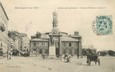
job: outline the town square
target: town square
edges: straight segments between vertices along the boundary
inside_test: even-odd
[[[115,23],[114,18],[115,14],[113,8],[114,10],[113,0],[109,2],[107,1],[95,1],[97,0],[91,1],[89,0],[85,2],[80,0],[74,1],[66,0],[68,1],[56,1],[58,0],[54,1],[51,0],[46,2],[39,0],[24,0],[26,1],[20,0],[14,0],[10,1],[6,0],[0,0],[0,72],[115,72],[115,39],[115,32],[114,27],[115,27],[114,23]]]
[[[12,59],[10,60],[4,59],[0,59],[0,71],[3,72],[72,72],[70,71],[75,72],[115,72],[115,65],[114,60],[115,62],[115,57],[107,57],[109,56],[104,57],[100,57],[101,61],[101,65],[99,66],[97,63],[96,66],[94,62],[92,62],[91,66],[88,66],[86,62],[86,58],[78,59],[75,57],[72,58],[70,63],[64,63],[63,60],[57,59],[47,59],[43,60],[42,57],[38,56],[40,57],[33,56],[35,57],[12,57]]]

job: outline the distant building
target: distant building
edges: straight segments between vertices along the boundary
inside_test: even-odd
[[[53,27],[51,32],[44,33],[44,34],[37,32],[39,33],[37,33],[33,36],[31,36],[30,44],[31,52],[32,54],[34,50],[34,53],[39,53],[37,52],[41,53],[45,53],[50,54],[50,52],[49,52],[52,47],[54,47],[55,52],[54,50],[56,56],[59,56],[63,54],[68,54],[81,56],[82,43],[81,39],[83,38],[79,35],[79,32],[76,33],[76,31],[74,35],[68,35],[68,33],[59,31],[58,26],[57,13],[55,12],[53,12],[53,23],[52,21]],[[45,51],[42,51],[43,50]]]
[[[7,45],[8,49],[14,49],[15,48],[15,44],[13,39],[9,37],[8,38],[8,43],[7,41],[8,44]]]
[[[45,53],[45,54],[49,54],[49,49],[48,51],[49,47],[49,40],[47,39],[50,39],[45,37],[45,40],[43,37],[44,35],[43,34],[41,35],[42,34],[37,32],[36,35],[31,37],[30,44],[30,50],[32,54],[36,54],[37,55]]]
[[[2,51],[5,52],[7,51],[8,37],[8,21],[9,19],[7,15],[3,6],[1,2],[0,3],[0,48],[4,50]]]
[[[30,41],[26,34],[24,33],[20,33],[16,31],[10,31],[9,30],[8,35],[14,42],[14,48],[18,50],[23,50],[21,51],[26,50],[30,50],[29,46],[30,47],[30,45],[29,45]]]
[[[20,49],[21,47],[21,37],[18,35],[21,34],[16,31],[10,31],[9,30],[8,35],[14,42],[14,48],[16,49]]]
[[[21,34],[19,35],[21,39],[21,46],[20,50],[30,50],[30,48],[28,47],[30,47],[29,43],[30,43],[29,37],[28,39],[27,34],[23,33],[19,33]]]

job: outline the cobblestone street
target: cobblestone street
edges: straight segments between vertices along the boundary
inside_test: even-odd
[[[97,65],[94,64],[96,63],[92,62],[91,66],[87,66],[86,62],[86,58],[78,59],[76,57],[72,58],[70,63],[64,63],[62,60],[58,59],[44,59],[44,60],[40,57],[12,57],[12,59],[10,60],[5,59],[7,58],[1,59],[0,60],[0,72],[115,72],[115,57],[100,57],[101,61],[101,65],[99,67],[98,63]]]

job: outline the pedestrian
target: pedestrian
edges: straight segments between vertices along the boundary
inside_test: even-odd
[[[4,56],[3,53],[3,49],[1,47],[0,49],[0,57],[1,55],[3,59]]]
[[[7,53],[7,59],[11,59],[12,53],[12,48],[8,48]]]
[[[67,62],[71,62],[70,61],[71,56],[66,53],[63,58],[64,58],[64,62],[69,63]]]
[[[45,59],[45,53],[42,53],[42,58]]]

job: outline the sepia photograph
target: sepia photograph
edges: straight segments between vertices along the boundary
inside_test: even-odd
[[[115,5],[114,6],[115,1],[113,0],[0,0],[0,72],[115,72],[115,23],[115,9],[114,11]]]

